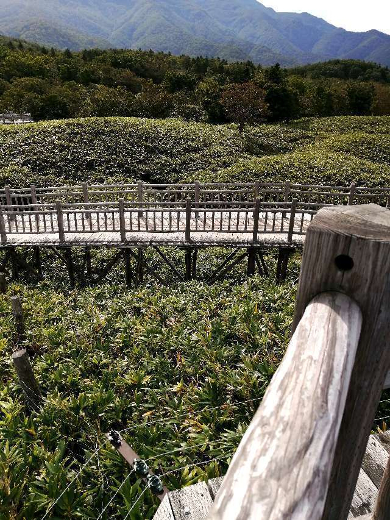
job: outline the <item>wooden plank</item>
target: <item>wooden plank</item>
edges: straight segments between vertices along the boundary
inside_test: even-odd
[[[212,505],[212,498],[210,494],[208,486],[205,482],[200,482],[198,484],[172,492],[169,495],[170,502],[175,520],[205,520],[207,517]]]
[[[389,457],[386,467],[381,484],[378,495],[377,501],[374,510],[373,520],[389,520],[390,516],[390,459]]]
[[[207,484],[209,489],[210,494],[213,501],[214,501],[223,481],[223,477],[219,477],[214,479],[209,480]]]
[[[345,409],[323,518],[327,520],[346,518],[355,488],[359,472],[390,362],[390,280],[388,276],[390,269],[390,214],[387,209],[370,204],[348,206],[328,207],[321,209],[309,227],[307,236],[298,292],[294,328],[298,325],[307,305],[315,295],[325,291],[341,291],[355,300],[363,313],[363,327]]]
[[[370,435],[368,443],[365,454],[363,459],[362,468],[378,489],[381,484],[382,478],[386,468],[388,459],[388,453],[382,445],[379,439],[375,435]]]
[[[340,293],[324,293],[315,297],[307,307],[291,341],[282,363],[272,380],[264,398],[233,459],[216,499],[210,518],[231,520],[238,519],[260,519],[274,520],[283,518],[319,520],[322,515],[340,425],[343,413],[362,323],[361,313],[355,302],[347,296]]]
[[[358,517],[372,512],[378,492],[378,490],[366,473],[361,468],[359,475],[354,495],[352,501],[350,511],[354,517]]]
[[[176,520],[173,513],[172,508],[170,503],[169,494],[164,497],[157,511],[153,517],[153,520]],[[189,519],[187,518],[187,520],[191,520]]]

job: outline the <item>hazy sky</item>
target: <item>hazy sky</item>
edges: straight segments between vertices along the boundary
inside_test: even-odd
[[[353,31],[365,31],[371,29],[377,29],[390,35],[390,0],[372,0],[368,1],[358,0],[260,0],[265,6],[274,8],[276,11],[299,12],[306,12],[322,18],[335,25]]]

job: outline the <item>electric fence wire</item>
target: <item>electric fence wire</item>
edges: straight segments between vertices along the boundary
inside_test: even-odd
[[[120,491],[123,487],[130,477],[135,471],[133,468],[123,481],[115,492],[114,494],[106,505],[100,513],[98,517],[97,516],[97,520],[100,520],[105,512],[116,497]]]
[[[160,457],[167,456],[173,453],[176,453],[182,451],[187,452],[194,448],[195,448],[209,444],[213,444],[206,441],[202,441],[204,442],[189,446],[185,446],[171,450],[167,452],[152,456],[146,459],[145,458],[145,462],[149,462],[152,460],[159,459]],[[109,501],[105,507],[98,516],[97,520],[99,520],[117,495],[119,491],[123,486],[130,476],[134,473],[134,468],[126,477],[114,495]],[[162,477],[183,468],[178,468],[164,474],[160,476]],[[196,464],[197,465],[206,464],[215,460],[219,458],[211,459],[211,461],[206,461]],[[215,447],[219,446],[226,441],[219,441],[221,442],[213,443]]]
[[[225,403],[221,405],[214,407],[206,407],[201,410],[201,412],[208,412],[217,410],[226,407],[236,408],[241,405],[247,404],[253,402],[261,401],[263,397],[255,398],[233,404],[229,403]],[[124,433],[128,431],[152,425],[163,423],[167,423],[167,419],[166,417],[163,419],[159,419],[151,421],[148,421],[144,423],[125,428],[119,431],[120,434]],[[187,415],[189,416],[191,412],[184,411],[173,417],[176,419],[181,418]],[[196,411],[192,412],[196,414]]]
[[[228,458],[232,455],[225,455],[220,457],[216,457],[210,460],[199,463],[196,463],[180,467],[169,471],[164,473],[165,474],[160,475],[160,479],[171,474],[177,471],[182,471],[182,470],[200,466],[212,463],[213,462],[223,460]],[[134,509],[144,494],[149,488],[150,486],[148,485],[139,496],[136,501],[135,501],[126,515],[123,520],[127,520]]]
[[[78,478],[81,473],[89,464],[95,456],[100,449],[99,447],[91,456],[87,461],[80,469],[78,473],[76,475],[55,501],[46,511],[45,515],[43,516],[41,520],[44,520],[64,495]]]

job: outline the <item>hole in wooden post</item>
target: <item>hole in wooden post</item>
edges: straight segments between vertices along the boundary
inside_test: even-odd
[[[352,270],[354,266],[354,262],[352,258],[350,256],[346,255],[340,255],[336,257],[335,262],[336,266],[339,270],[344,272]]]

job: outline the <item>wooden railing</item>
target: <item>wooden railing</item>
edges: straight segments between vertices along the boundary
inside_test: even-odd
[[[387,372],[390,366],[390,213],[385,209],[375,205],[323,208],[308,228],[296,306],[293,336],[282,363],[271,382],[264,398],[234,457],[217,496],[210,519],[302,520],[346,520],[364,453]],[[385,481],[382,486],[375,518],[390,518],[390,502],[385,495],[390,488],[390,481]]]
[[[27,113],[20,114],[12,113],[1,113],[0,116],[0,124],[18,124],[34,122],[32,118],[31,114]]]
[[[188,198],[194,203],[228,202],[233,203],[252,203],[257,199],[263,202],[292,202],[294,198],[301,202],[336,205],[341,204],[354,204],[373,203],[390,207],[390,188],[373,188],[358,186],[354,183],[347,187],[343,186],[329,186],[294,184],[289,182],[281,183],[203,183],[197,182],[184,184],[148,184],[139,182],[135,184],[88,185],[84,183],[76,186],[42,187],[33,186],[18,189],[7,186],[0,190],[0,204],[9,206],[13,205],[20,206],[41,203],[53,203],[58,200],[64,203],[85,203],[118,202],[120,198],[128,202],[147,203],[180,202],[185,203]]]
[[[8,235],[57,234],[60,243],[66,242],[67,234],[114,233],[120,234],[120,241],[126,243],[128,233],[183,233],[185,242],[190,242],[194,234],[204,233],[245,235],[251,235],[251,242],[256,243],[260,235],[285,235],[287,244],[293,242],[294,237],[305,235],[307,228],[319,209],[336,203],[353,204],[368,200],[389,207],[390,197],[390,188],[377,189],[352,186],[348,188],[321,186],[296,185],[288,182],[284,184],[205,184],[149,185],[141,182],[135,185],[75,186],[67,187],[38,188],[34,186],[21,189],[6,187],[0,191],[0,227],[1,243],[6,244]]]

